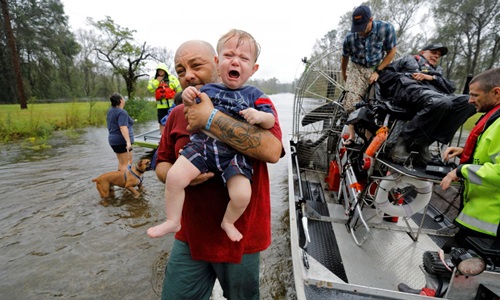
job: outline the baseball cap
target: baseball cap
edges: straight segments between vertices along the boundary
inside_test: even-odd
[[[371,11],[369,7],[364,5],[357,7],[354,11],[352,17],[352,23],[351,32],[364,32],[369,21],[371,17]]]
[[[421,49],[423,50],[421,51],[430,50],[440,50],[441,52],[441,56],[443,56],[447,54],[448,52],[448,48],[439,43],[435,43],[437,44],[430,44]]]

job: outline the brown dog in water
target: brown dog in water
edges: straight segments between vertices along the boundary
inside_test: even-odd
[[[131,191],[137,198],[140,194],[139,192],[143,187],[142,183],[143,179],[143,174],[147,171],[151,169],[151,161],[148,159],[142,159],[134,166],[129,166],[127,170],[123,171],[113,171],[105,173],[96,178],[92,179],[92,182],[96,182],[96,187],[102,199],[103,198],[108,198],[113,191],[113,186],[117,186],[121,187],[126,188]],[[133,187],[138,186],[138,191]]]

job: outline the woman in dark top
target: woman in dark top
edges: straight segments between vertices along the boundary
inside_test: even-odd
[[[110,98],[112,107],[107,111],[107,125],[109,134],[108,139],[110,145],[117,156],[118,160],[118,170],[123,171],[127,169],[128,164],[132,162],[132,149],[131,145],[134,141],[134,136],[132,127],[134,123],[133,119],[128,115],[127,111],[123,109],[125,105],[125,101],[122,95],[115,93]]]

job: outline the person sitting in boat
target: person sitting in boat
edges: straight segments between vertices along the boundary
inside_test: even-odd
[[[500,248],[500,191],[497,186],[500,180],[500,67],[486,71],[474,77],[469,84],[470,90],[470,102],[476,109],[478,113],[484,113],[470,133],[463,147],[448,147],[443,154],[444,160],[449,160],[456,157],[460,157],[460,164],[443,178],[440,185],[443,190],[447,190],[453,182],[463,180],[465,185],[462,195],[462,205],[458,215],[453,222],[458,228],[458,232],[448,241],[443,245],[442,250],[446,253],[450,253],[453,248],[471,249],[468,237],[479,238],[492,241],[491,247]],[[427,281],[426,288],[420,290],[412,288],[401,282],[398,286],[399,291],[422,294],[424,290],[429,288],[433,285]],[[496,256],[492,259],[494,263],[500,259]]]
[[[448,48],[440,44],[431,44],[426,46],[416,55],[407,55],[393,62],[383,70],[378,80],[382,96],[387,99],[391,98],[396,106],[409,109],[415,113],[414,117],[406,123],[390,154],[392,160],[398,163],[403,163],[409,156],[411,151],[419,151],[419,161],[427,165],[433,158],[429,151],[429,146],[436,141],[445,144],[450,142],[458,128],[470,117],[475,114],[475,107],[468,102],[469,95],[460,95],[454,94],[455,84],[443,75],[443,69],[438,63],[440,58],[448,53]]]
[[[460,157],[460,163],[457,168],[448,173],[442,180],[440,185],[445,191],[453,181],[464,180],[465,189],[462,195],[463,203],[461,210],[455,221],[460,231],[455,235],[453,246],[460,245],[466,236],[475,236],[500,239],[500,190],[498,186],[500,179],[500,68],[495,68],[484,72],[473,78],[470,83],[470,101],[475,107],[478,113],[485,113],[476,124],[470,133],[464,147],[448,147],[444,153],[444,160]]]

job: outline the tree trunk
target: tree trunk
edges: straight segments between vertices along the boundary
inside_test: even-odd
[[[13,66],[14,71],[16,80],[17,92],[18,100],[22,109],[27,109],[27,102],[25,97],[23,84],[20,67],[19,56],[16,48],[15,41],[11,25],[7,2],[6,0],[0,0],[1,3],[3,16],[5,21],[6,33],[7,38],[12,58]]]

